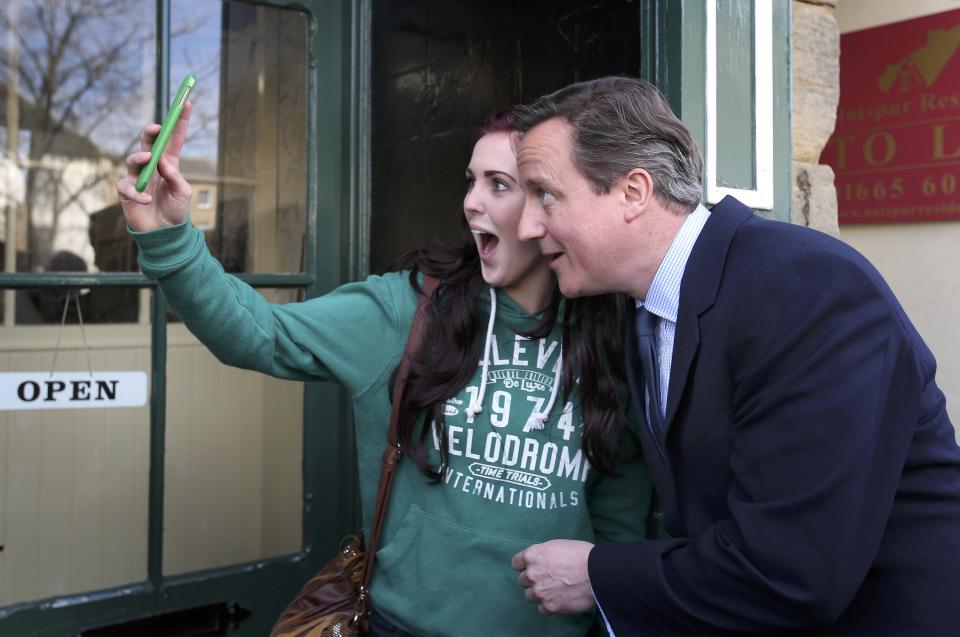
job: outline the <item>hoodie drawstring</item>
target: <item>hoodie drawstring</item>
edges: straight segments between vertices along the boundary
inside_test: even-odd
[[[561,344],[556,365],[554,380],[549,401],[543,411],[535,412],[530,417],[529,426],[531,430],[543,430],[547,419],[555,403],[558,392],[561,379],[563,355]]]
[[[494,288],[490,288],[490,314],[487,331],[482,364],[482,372],[480,383],[479,391],[476,397],[475,402],[471,402],[466,411],[469,419],[471,420],[481,411],[485,393],[491,346],[497,306],[496,295]]]
[[[485,342],[479,391],[466,410],[468,420],[472,421],[478,413],[482,412],[488,373],[497,306],[496,291],[490,287],[490,313]],[[543,411],[536,411],[531,414],[528,425],[531,430],[542,430],[556,401],[561,380],[563,353],[561,344],[556,365],[554,380],[549,401]]]

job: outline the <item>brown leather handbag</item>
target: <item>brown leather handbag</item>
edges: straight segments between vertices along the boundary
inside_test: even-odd
[[[382,457],[379,489],[369,541],[365,547],[362,536],[349,536],[342,541],[338,554],[308,581],[297,596],[281,614],[270,633],[270,637],[358,637],[368,632],[370,603],[369,589],[381,528],[384,521],[394,475],[401,456],[397,433],[397,423],[409,368],[409,359],[421,339],[425,310],[438,281],[433,277],[425,276],[422,287],[424,294],[420,297],[404,353],[396,378],[388,434],[388,442]]]

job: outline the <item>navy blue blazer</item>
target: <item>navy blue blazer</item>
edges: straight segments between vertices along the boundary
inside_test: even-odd
[[[877,271],[859,253],[827,235],[793,225],[762,219],[730,196],[716,206],[695,245],[683,276],[667,406],[666,433],[659,447],[645,423],[640,432],[644,454],[663,505],[665,529],[676,538],[595,546],[589,557],[589,575],[595,595],[618,637],[643,634],[776,633],[874,635],[960,635],[960,454],[942,393],[934,382],[935,360]],[[627,365],[637,413],[645,414],[631,319],[628,323]]]

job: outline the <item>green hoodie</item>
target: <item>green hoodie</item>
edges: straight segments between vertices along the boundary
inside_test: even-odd
[[[497,290],[494,328],[484,347],[487,353],[468,385],[445,403],[450,467],[440,484],[430,484],[412,461],[401,462],[395,481],[370,591],[377,611],[400,628],[418,635],[585,635],[593,614],[544,616],[522,595],[510,557],[532,544],[559,538],[591,541],[628,541],[643,538],[652,488],[640,459],[625,462],[615,479],[593,473],[581,450],[582,423],[578,406],[564,401],[558,387],[561,327],[558,323],[548,337],[531,341],[515,333],[531,329],[538,321],[502,292]],[[418,298],[404,273],[373,276],[303,303],[271,304],[249,286],[227,274],[207,250],[202,234],[187,223],[144,233],[135,233],[143,274],[159,281],[165,297],[191,330],[222,362],[288,379],[337,381],[350,393],[354,407],[364,526],[367,534],[374,507],[390,409],[390,376],[400,362]],[[431,462],[438,464],[437,439],[428,442]],[[471,417],[471,405],[480,409]]]

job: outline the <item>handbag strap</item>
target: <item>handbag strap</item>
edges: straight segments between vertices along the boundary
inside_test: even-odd
[[[430,299],[439,281],[435,277],[425,274],[421,287],[422,291],[408,337],[403,357],[397,372],[393,393],[393,400],[388,430],[388,443],[383,453],[378,494],[371,527],[371,534],[365,548],[365,557],[363,581],[361,589],[361,597],[366,597],[372,573],[381,530],[385,517],[394,476],[399,462],[402,456],[397,432],[400,408],[409,371],[410,359],[421,341],[425,316]]]

